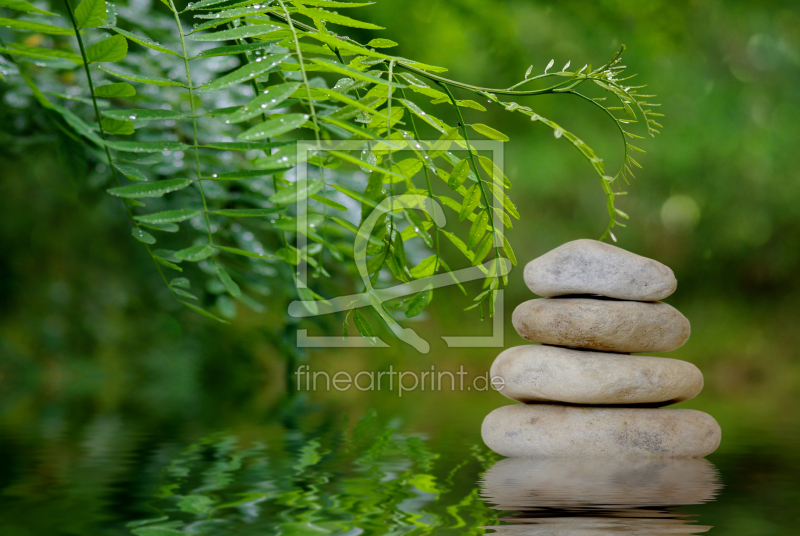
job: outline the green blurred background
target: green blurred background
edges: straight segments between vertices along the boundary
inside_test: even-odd
[[[720,422],[725,436],[719,452],[732,452],[755,437],[774,445],[800,422],[800,278],[800,166],[796,165],[800,138],[800,10],[795,2],[633,1],[572,2],[453,0],[379,0],[374,6],[356,10],[358,17],[387,27],[378,35],[400,42],[397,54],[450,68],[449,77],[483,86],[506,87],[521,79],[529,64],[542,71],[548,62],[600,65],[624,43],[628,47],[624,62],[662,103],[664,133],[643,143],[642,166],[618,205],[632,217],[626,229],[618,229],[619,246],[672,266],[680,285],[668,301],[690,318],[693,334],[687,345],[669,356],[692,361],[705,373],[706,387],[699,397],[680,405],[708,411]],[[353,420],[373,407],[386,417],[399,416],[408,430],[477,443],[482,416],[506,401],[495,392],[416,392],[405,395],[356,391],[291,394],[285,373],[301,362],[316,370],[382,370],[391,364],[404,370],[455,369],[462,364],[474,373],[485,373],[500,348],[449,349],[438,336],[488,333],[488,323],[465,330],[478,316],[461,310],[470,302],[456,293],[438,295],[423,322],[413,324],[433,346],[425,356],[388,337],[389,349],[343,350],[328,349],[296,354],[280,350],[293,344],[296,326],[289,324],[283,303],[269,304],[265,315],[244,315],[226,327],[174,306],[142,248],[130,235],[121,206],[95,185],[96,180],[63,175],[58,163],[58,147],[44,134],[29,140],[8,140],[0,146],[0,406],[5,451],[10,455],[52,439],[54,474],[68,470],[82,454],[74,446],[94,426],[122,426],[128,435],[193,437],[224,427],[247,439],[290,425],[313,428],[349,415]],[[550,130],[498,109],[466,119],[496,126],[512,137],[505,150],[506,172],[513,184],[510,194],[523,217],[508,235],[521,264],[571,239],[600,237],[607,221],[602,190],[588,163],[567,143],[554,139]],[[616,129],[598,109],[565,95],[520,101],[584,138],[610,164],[621,159]],[[523,343],[510,327],[511,310],[530,295],[522,282],[521,266],[514,270],[505,297],[506,347]]]
[[[696,362],[706,374],[707,389],[690,405],[712,408],[719,419],[762,426],[796,414],[800,381],[798,320],[800,251],[800,172],[796,162],[800,130],[800,12],[793,3],[683,2],[514,2],[385,0],[357,11],[359,16],[388,28],[379,35],[401,42],[399,54],[448,67],[452,78],[486,86],[505,87],[520,79],[530,63],[538,72],[553,58],[559,64],[603,63],[623,42],[628,47],[625,63],[658,97],[665,115],[663,135],[643,143],[642,166],[619,205],[631,216],[628,228],[618,230],[619,246],[668,264],[676,272],[680,289],[668,300],[691,319],[694,336],[674,356]],[[25,422],[55,400],[81,400],[85,410],[122,410],[129,405],[160,420],[168,414],[225,414],[226,406],[266,408],[284,392],[283,359],[276,343],[293,344],[295,326],[288,327],[283,341],[275,341],[276,327],[288,320],[279,302],[263,316],[240,317],[231,327],[217,326],[172,304],[138,243],[130,238],[121,208],[88,178],[64,176],[57,161],[59,147],[43,134],[38,139],[10,140],[0,148],[0,238],[3,254],[0,261],[2,360],[0,375],[4,409]],[[570,240],[601,235],[606,217],[601,188],[590,167],[570,145],[555,139],[547,128],[492,108],[488,113],[473,112],[466,120],[495,125],[513,138],[506,146],[506,171],[514,185],[510,193],[523,216],[508,236],[522,263]],[[388,350],[314,352],[307,357],[312,366],[376,367],[398,361],[411,370],[463,362],[484,371],[497,353],[497,349],[449,350],[437,336],[464,334],[463,323],[477,321],[474,312],[460,311],[470,301],[443,293],[420,328],[434,346],[426,357],[393,340]],[[610,164],[621,159],[615,126],[596,108],[568,96],[546,96],[523,102],[586,139]],[[506,318],[517,303],[529,298],[517,267],[505,296]],[[330,400],[355,411],[386,398],[356,391]],[[227,394],[210,402],[207,391],[211,387]],[[486,408],[503,402],[498,396],[485,395]],[[522,342],[509,330],[505,346]]]

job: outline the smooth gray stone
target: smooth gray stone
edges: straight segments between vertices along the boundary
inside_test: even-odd
[[[677,282],[671,269],[656,261],[629,252],[620,248],[594,240],[582,239],[567,243],[535,259],[527,264],[524,271],[525,284],[536,294],[547,297],[575,294],[595,294],[619,299],[641,301],[655,301],[665,298],[674,292],[677,287]]]
[[[660,457],[703,457],[713,452],[720,444],[721,432],[718,424],[711,416],[699,411],[686,409],[598,408],[563,406],[548,404],[518,404],[499,408],[487,415],[482,424],[482,437],[486,445],[496,453],[509,457],[531,457],[540,456],[563,457],[610,457],[633,456]]]
[[[499,510],[530,510],[534,508],[634,508],[697,504],[714,500],[721,486],[718,473],[713,464],[703,458],[656,458],[586,459],[537,457],[539,458],[506,458],[497,462],[486,471],[481,482],[482,496]]]
[[[545,298],[526,301],[518,306],[513,313],[512,322],[519,335],[530,341],[547,344],[621,353],[666,352],[680,347],[688,340],[691,330],[689,321],[677,310],[666,303],[584,298]]]
[[[703,389],[703,375],[696,366],[684,361],[666,358],[602,353],[540,345],[525,345],[504,350],[494,361],[490,373],[493,384],[505,397],[525,403],[545,402],[584,405],[638,405],[659,406],[671,404],[692,398]]]

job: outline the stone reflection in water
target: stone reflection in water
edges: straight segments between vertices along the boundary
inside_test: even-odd
[[[482,480],[482,497],[494,509],[512,513],[499,519],[503,524],[490,528],[503,535],[578,536],[621,534],[630,535],[651,535],[655,534],[690,535],[708,531],[712,527],[696,524],[692,517],[671,510],[666,507],[699,504],[714,500],[721,486],[716,468],[705,459],[597,459],[591,460],[540,458],[511,458],[501,460],[488,469]]]

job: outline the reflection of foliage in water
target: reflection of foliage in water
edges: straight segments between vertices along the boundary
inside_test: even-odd
[[[449,463],[436,454],[420,436],[399,433],[397,421],[385,423],[373,412],[360,420],[351,433],[341,431],[309,439],[298,433],[288,436],[285,449],[263,444],[241,446],[235,436],[222,434],[212,435],[189,446],[166,466],[152,506],[159,514],[151,519],[131,522],[128,526],[136,536],[167,536],[184,532],[207,534],[287,534],[361,533],[372,534],[427,534],[456,528],[460,534],[482,534],[478,527],[493,524],[493,515],[479,498],[477,485],[456,486],[457,478],[465,473],[473,477],[476,468],[465,466],[477,464],[480,471],[495,458],[482,447],[473,446],[468,457]]]

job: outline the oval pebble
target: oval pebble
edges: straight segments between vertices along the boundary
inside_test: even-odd
[[[671,269],[657,261],[631,253],[620,248],[596,240],[582,239],[567,243],[533,260],[526,265],[524,272],[525,283],[535,294],[546,297],[581,294],[595,294],[619,299],[641,301],[655,301],[665,298],[674,292],[677,287],[677,281]]]
[[[527,405],[522,404],[502,407],[491,412],[483,421],[482,436],[487,446],[498,454],[509,457],[604,457],[635,456],[658,457],[703,457],[713,452],[721,441],[721,431],[718,424],[711,416],[699,411],[686,409],[598,408],[574,407],[544,404]]]

